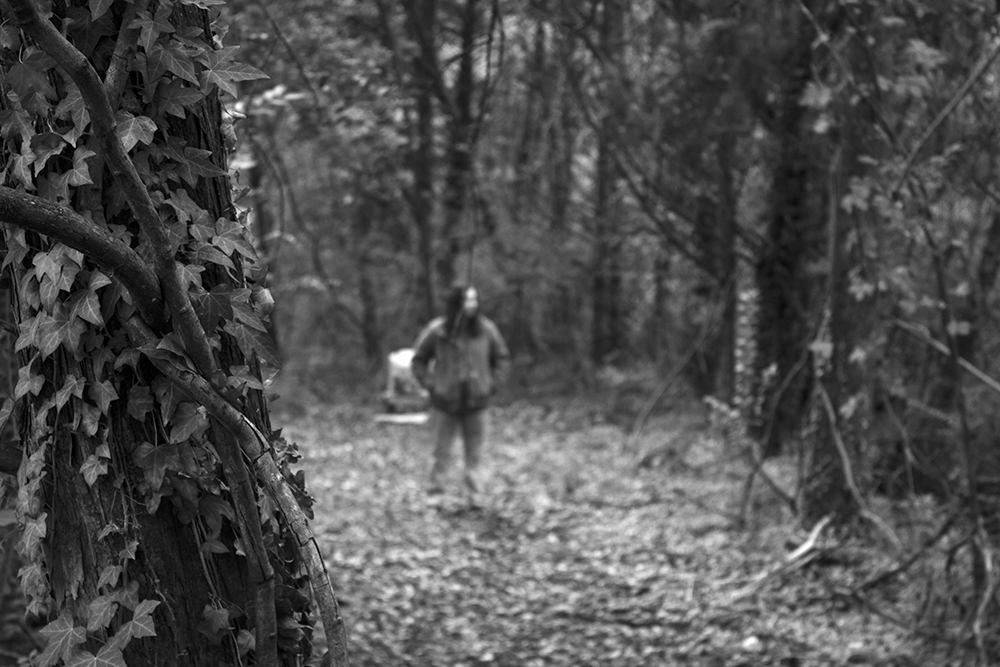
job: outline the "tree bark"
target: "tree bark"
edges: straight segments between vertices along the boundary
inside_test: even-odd
[[[810,305],[815,283],[806,272],[806,265],[820,253],[822,223],[810,187],[813,178],[808,130],[805,126],[806,109],[799,101],[811,76],[811,45],[814,32],[799,10],[793,7],[782,25],[765,26],[766,30],[781,30],[789,41],[777,61],[782,64],[780,90],[776,108],[768,114],[777,147],[777,160],[772,171],[772,201],[764,248],[755,268],[760,301],[755,333],[757,354],[754,373],[761,410],[754,423],[755,435],[761,438],[765,456],[777,455],[782,450],[782,441],[798,429],[808,401],[811,384],[808,351],[810,340]]]
[[[592,325],[591,358],[596,365],[607,363],[625,346],[624,309],[622,294],[622,239],[619,216],[620,177],[615,160],[620,125],[624,116],[623,97],[614,82],[606,81],[607,109],[599,130],[595,179],[594,232],[592,295]],[[600,42],[602,55],[606,60],[606,73],[616,72],[623,56],[624,42],[624,7],[620,0],[604,0],[602,7]]]
[[[462,252],[470,252],[476,241],[475,235],[478,230],[471,224],[462,229],[473,183],[473,160],[476,138],[473,102],[476,85],[473,68],[479,9],[476,0],[466,0],[461,15],[460,36],[461,42],[458,60],[458,69],[451,97],[453,101],[449,121],[448,167],[444,182],[443,205],[444,218],[440,236],[443,246],[441,253],[438,257],[438,274],[441,284],[449,286],[459,278],[466,282],[471,282],[471,275],[461,275],[457,264]],[[465,274],[471,274],[471,264]]]

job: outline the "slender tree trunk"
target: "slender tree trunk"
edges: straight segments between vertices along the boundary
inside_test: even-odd
[[[736,255],[737,248],[736,195],[733,177],[733,160],[735,148],[735,137],[729,133],[718,138],[717,157],[719,173],[719,186],[718,190],[719,208],[716,226],[718,230],[716,253],[718,260],[718,296],[723,302],[717,345],[719,363],[714,384],[716,398],[728,404],[732,404],[735,394],[737,306],[738,297]]]
[[[838,131],[831,138],[825,192],[829,278],[827,286],[828,294],[817,339],[821,343],[829,342],[829,349],[819,346],[813,351],[815,388],[812,407],[815,437],[810,438],[806,474],[802,484],[800,514],[804,522],[813,523],[831,513],[841,522],[851,521],[860,510],[867,490],[870,470],[866,470],[863,432],[872,412],[870,382],[865,365],[852,357],[874,333],[874,309],[872,297],[858,295],[852,288],[852,281],[865,281],[866,215],[858,211],[845,212],[840,204],[850,187],[851,178],[863,175],[863,166],[858,159],[862,154],[869,155],[878,142],[872,129],[876,123],[870,105],[843,102],[833,108],[838,114]],[[853,54],[849,49],[846,53],[854,65],[854,77],[876,96],[875,76],[865,51]],[[817,20],[825,20],[824,12],[816,11]]]
[[[272,237],[275,227],[273,216],[265,192],[265,171],[259,158],[247,171],[247,184],[250,189],[253,205],[253,226],[262,264],[267,273],[267,282],[265,286],[269,287],[276,284],[276,274],[280,268],[271,260],[275,257],[274,247],[276,243]],[[277,354],[281,356],[281,348],[278,333],[278,314],[273,311],[267,323],[268,332],[274,344]]]
[[[608,94],[606,114],[599,129],[595,183],[593,271],[592,294],[592,325],[591,360],[598,365],[605,363],[617,352],[623,349],[625,342],[622,290],[622,238],[618,216],[620,180],[615,161],[620,124],[624,113],[622,96],[614,81],[605,81]],[[601,51],[606,60],[606,73],[615,73],[623,55],[624,33],[623,21],[625,9],[620,0],[605,0],[602,4],[601,31]]]
[[[766,232],[766,246],[756,265],[759,306],[756,334],[757,357],[754,376],[759,385],[753,393],[760,398],[761,412],[755,425],[756,435],[764,438],[763,449],[765,456],[777,455],[782,449],[782,441],[800,426],[811,387],[809,359],[811,296],[815,291],[805,266],[819,253],[821,215],[817,213],[810,186],[812,177],[810,146],[801,96],[811,78],[811,46],[813,31],[799,10],[791,9],[784,25],[769,28],[789,31],[789,47],[780,62],[787,63],[773,125],[778,154],[772,177],[772,208]]]
[[[420,48],[411,63],[414,80],[414,99],[416,126],[409,155],[409,166],[413,181],[410,198],[412,214],[417,233],[417,241],[420,270],[418,282],[423,293],[425,308],[424,319],[428,319],[437,313],[434,265],[434,246],[435,232],[433,220],[435,199],[435,108],[434,104],[436,75],[432,63],[427,62],[427,54]],[[419,45],[432,37],[436,21],[437,9],[436,0],[410,0],[406,5],[408,29]]]
[[[466,0],[462,14],[461,35],[461,48],[457,75],[453,88],[448,155],[448,168],[444,183],[443,206],[444,219],[440,236],[444,246],[438,258],[438,275],[443,285],[451,285],[460,275],[457,263],[461,253],[470,251],[475,242],[473,226],[463,230],[462,225],[468,205],[473,179],[473,161],[475,138],[475,120],[473,106],[473,99],[475,91],[474,62],[475,38],[477,33],[478,13],[477,0]]]

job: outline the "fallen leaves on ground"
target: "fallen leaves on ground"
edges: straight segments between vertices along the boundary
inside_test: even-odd
[[[646,427],[640,437],[627,438],[618,428],[591,420],[567,406],[552,410],[521,404],[495,409],[489,455],[490,484],[483,508],[470,508],[461,495],[458,443],[453,487],[438,505],[423,493],[431,462],[429,426],[374,424],[373,413],[358,407],[312,410],[284,426],[286,436],[301,446],[308,487],[316,499],[314,527],[349,628],[353,666],[434,666],[741,665],[921,665],[925,644],[890,619],[891,599],[882,607],[850,596],[853,586],[894,563],[874,536],[863,543],[852,537],[826,538],[796,567],[780,567],[787,554],[809,537],[775,498],[760,490],[748,498],[747,522],[737,522],[745,473],[739,456],[708,435],[700,417],[692,413],[664,416]],[[637,465],[659,451],[658,465]]]

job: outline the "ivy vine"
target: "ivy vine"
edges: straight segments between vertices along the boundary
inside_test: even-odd
[[[19,317],[16,348],[21,362],[15,393],[0,406],[0,420],[7,421],[23,402],[25,457],[19,472],[20,578],[32,614],[54,617],[41,631],[49,643],[33,662],[38,665],[124,665],[123,650],[131,641],[156,635],[154,614],[161,600],[139,598],[139,585],[129,575],[139,545],[130,526],[110,524],[96,539],[120,541],[119,560],[102,568],[94,594],[84,607],[59,605],[44,547],[48,535],[51,456],[56,431],[75,434],[87,450],[78,472],[89,487],[108,476],[119,486],[136,469],[142,478],[133,483],[146,512],[170,511],[198,532],[203,553],[236,553],[247,557],[256,589],[253,625],[239,619],[221,598],[204,609],[202,632],[212,642],[232,641],[241,657],[253,651],[262,665],[309,638],[310,587],[327,631],[333,664],[346,664],[343,625],[329,581],[309,530],[310,502],[301,477],[290,471],[298,452],[277,433],[263,433],[245,414],[248,396],[263,389],[261,367],[276,367],[279,361],[266,331],[270,302],[254,280],[262,271],[243,218],[212,216],[192,193],[207,179],[226,179],[227,171],[210,150],[191,145],[170,129],[208,99],[237,95],[237,84],[265,74],[236,60],[237,49],[220,44],[221,26],[211,23],[211,33],[183,18],[190,9],[216,14],[223,0],[91,0],[58,8],[30,0],[0,0],[0,61],[4,96],[0,106],[0,212],[6,248],[2,269],[12,274]],[[152,435],[126,455],[108,445],[112,406],[120,406]],[[234,344],[246,360],[221,368],[219,352]],[[230,141],[232,126],[220,124]]]

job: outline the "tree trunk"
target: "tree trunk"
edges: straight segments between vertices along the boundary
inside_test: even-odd
[[[444,182],[443,206],[444,220],[440,236],[444,246],[438,258],[438,275],[443,285],[450,285],[460,278],[464,281],[472,279],[471,275],[461,275],[457,263],[462,252],[470,252],[476,241],[473,224],[463,231],[462,224],[468,205],[471,188],[473,184],[473,157],[476,139],[473,100],[475,89],[473,64],[478,18],[477,0],[466,0],[462,14],[461,41],[458,70],[453,88],[448,151],[448,168]]]
[[[717,151],[717,160],[719,172],[718,192],[719,208],[716,225],[718,231],[716,252],[718,271],[718,297],[723,303],[716,346],[719,362],[714,384],[716,398],[728,404],[732,403],[735,395],[737,307],[738,295],[736,255],[737,249],[736,195],[733,174],[733,160],[736,141],[734,135],[726,134],[718,138]]]
[[[841,101],[830,109],[837,113],[838,131],[832,134],[829,149],[830,155],[826,184],[828,293],[817,341],[829,344],[828,350],[819,345],[813,350],[815,386],[813,404],[815,435],[807,452],[807,465],[800,495],[800,516],[805,523],[811,524],[832,513],[840,523],[852,521],[861,509],[868,486],[869,471],[865,466],[864,429],[872,414],[870,379],[866,371],[868,365],[853,358],[856,351],[864,349],[866,340],[875,336],[873,298],[853,289],[852,285],[874,279],[865,275],[866,214],[856,210],[845,212],[840,204],[850,188],[851,179],[862,175],[864,168],[858,157],[871,154],[878,141],[873,130],[876,120],[871,111],[874,104]],[[875,96],[878,89],[866,50],[845,53],[851,60],[855,79]],[[826,18],[822,12],[817,12],[818,21]]]
[[[87,30],[96,7],[80,0],[53,8],[52,24],[27,0],[12,0],[14,20],[53,58],[35,61],[35,82],[48,81],[59,96],[78,86],[90,115],[50,116],[52,129],[81,135],[98,153],[69,177],[59,170],[75,160],[44,162],[18,176],[39,197],[2,188],[0,213],[5,223],[44,226],[47,236],[10,227],[8,241],[23,361],[16,396],[24,401],[20,430],[26,446],[19,473],[18,514],[24,528],[18,550],[26,564],[21,579],[33,614],[50,623],[52,636],[78,638],[49,644],[67,662],[92,659],[101,664],[207,665],[244,663],[252,640],[257,664],[296,664],[309,654],[305,557],[317,592],[325,589],[313,563],[297,546],[308,529],[274,466],[286,460],[270,448],[271,431],[255,354],[273,354],[249,295],[243,264],[256,260],[232,205],[217,89],[169,113],[152,104],[151,91],[168,82],[155,67],[135,67],[135,52],[174,46],[175,31],[189,35],[184,49],[214,51],[208,12],[190,5],[176,5],[167,17],[173,29],[141,39],[130,27],[137,11],[131,3],[115,2],[104,18],[111,33]],[[256,473],[268,482],[270,506],[281,505],[281,519],[268,510],[239,450],[252,431]],[[142,119],[135,142],[123,147],[120,138],[129,118]],[[25,110],[14,100],[13,113],[52,115],[48,101]],[[331,621],[328,633],[340,656],[339,626]],[[58,146],[71,156],[80,154],[72,138]],[[28,198],[34,218],[13,213]],[[284,601],[279,611],[274,595],[277,582]],[[163,296],[135,287],[156,284]],[[111,249],[131,267],[108,259]]]
[[[592,325],[591,358],[596,365],[607,363],[624,348],[625,340],[622,289],[622,240],[619,216],[619,192],[620,180],[614,156],[623,114],[623,97],[614,82],[607,81],[607,110],[600,126],[595,181],[594,232],[592,300]],[[601,34],[600,43],[602,52],[608,63],[607,72],[614,72],[623,55],[624,41],[623,19],[625,10],[619,0],[606,0],[602,3]]]
[[[815,33],[798,10],[792,8],[784,26],[770,26],[771,30],[787,30],[790,40],[785,57],[778,59],[784,66],[779,98],[774,114],[773,129],[778,155],[772,174],[772,207],[766,233],[766,245],[756,264],[756,278],[759,291],[759,308],[755,334],[757,352],[754,375],[758,386],[753,390],[762,409],[754,424],[755,435],[763,439],[763,452],[767,457],[781,452],[782,441],[799,429],[811,387],[808,351],[810,340],[810,306],[814,282],[806,272],[806,266],[819,252],[821,216],[817,214],[810,187],[812,176],[808,130],[805,126],[805,107],[799,102],[811,75],[811,43]]]
[[[432,39],[437,13],[437,0],[411,0],[405,4],[408,29],[418,45],[418,52],[414,56],[411,64],[414,80],[414,101],[416,120],[415,133],[411,133],[411,146],[408,160],[413,183],[409,199],[416,229],[420,270],[417,281],[423,293],[425,308],[424,319],[429,319],[437,313],[434,271],[434,242],[435,234],[433,222],[435,195],[434,177],[435,173],[434,106],[436,72],[432,62],[428,62],[429,56],[423,48],[424,41]]]

